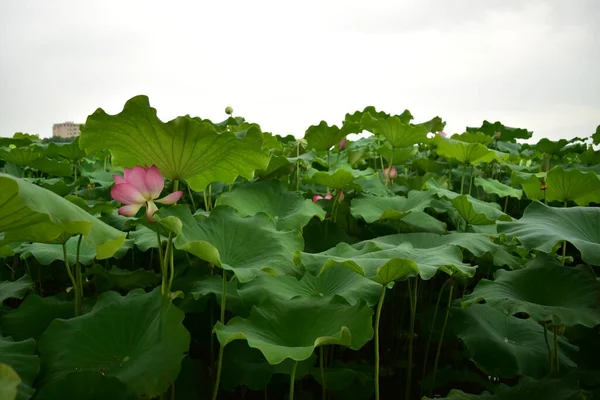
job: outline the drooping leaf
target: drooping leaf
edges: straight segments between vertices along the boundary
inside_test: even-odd
[[[112,376],[105,376],[103,371],[81,371],[79,372],[71,372],[61,379],[54,380],[43,386],[36,396],[36,400],[52,400],[56,399],[67,400],[136,400],[138,398],[133,391],[117,378]]]
[[[511,174],[511,184],[514,186],[521,186],[526,195],[528,199],[533,200],[543,200],[545,195],[542,184],[542,181],[534,174],[518,172],[513,170]]]
[[[0,281],[0,308],[3,301],[10,298],[15,298],[22,299],[24,296],[28,288],[30,288],[33,284],[32,280],[28,275],[24,275],[17,280],[13,281],[4,280]]]
[[[54,176],[67,177],[73,175],[73,168],[72,163],[66,160],[62,160],[50,159],[44,156],[42,156],[32,161],[29,165],[32,167],[40,171]]]
[[[418,147],[416,146],[403,147],[399,148],[396,147],[392,148],[389,142],[387,142],[378,149],[379,154],[385,159],[387,163],[393,162],[395,165],[400,164],[404,164],[414,156],[418,151]],[[386,163],[386,167],[388,166]]]
[[[199,222],[195,220],[187,206],[176,206],[162,209],[159,213],[162,222],[168,218],[177,218],[181,223],[181,229],[177,234],[174,243],[177,249],[184,250],[221,268],[233,271],[240,282],[244,283],[250,281],[264,272],[271,274],[287,273],[293,270],[293,258],[296,251],[302,249],[303,243],[302,237],[298,231],[283,232],[277,230],[273,222],[267,215],[260,213],[251,217],[239,217],[232,208],[225,206],[219,206],[212,210],[209,217]]]
[[[551,321],[555,324],[578,325],[592,327],[600,323],[600,309],[598,308],[600,296],[600,283],[586,272],[571,268],[552,266],[541,266],[512,271],[498,270],[493,281],[482,279],[475,288],[473,293],[463,298],[465,303],[469,304],[483,300],[489,305],[510,315],[522,312],[527,314],[536,321]]]
[[[59,379],[72,372],[79,371],[102,371],[106,376],[115,377],[128,386],[140,398],[151,398],[162,394],[170,386],[177,376],[184,353],[188,350],[190,335],[181,323],[185,315],[160,294],[160,287],[149,293],[145,293],[141,290],[135,290],[123,297],[115,292],[106,292],[100,295],[93,309],[87,314],[67,320],[55,320],[39,339],[39,349],[42,359],[42,371],[43,381]]]
[[[0,193],[0,232],[4,232],[3,243],[26,241],[49,243],[61,242],[74,235],[83,234],[87,244],[96,248],[98,260],[111,257],[123,244],[125,239],[125,234],[97,219],[63,198],[47,190],[32,184],[5,174],[0,174],[0,185],[3,189]]]
[[[425,125],[414,125],[403,121],[403,117],[393,116],[383,119],[373,119],[370,117],[363,116],[361,122],[365,130],[386,138],[392,147],[397,148],[409,147],[415,144],[424,143],[427,139],[427,134],[429,131],[429,127]]]
[[[573,201],[580,206],[586,206],[591,202],[600,203],[600,179],[595,172],[582,172],[576,169],[570,170],[564,170],[563,166],[559,165],[550,170],[547,174],[546,179],[547,192],[546,199],[549,202],[556,201],[563,202]]]
[[[130,270],[122,269],[114,266],[108,270],[97,265],[85,271],[86,275],[93,274],[96,280],[96,284],[99,290],[120,290],[129,291],[138,288],[147,288],[152,287],[160,282],[160,276],[153,271],[141,268]]]
[[[489,203],[478,201],[469,195],[462,195],[456,197],[451,200],[452,204],[462,218],[470,225],[487,225],[494,224],[498,220],[511,221],[512,218],[492,205],[498,205],[495,203]]]
[[[574,245],[580,252],[583,260],[593,265],[600,265],[600,213],[600,208],[585,207],[558,208],[547,206],[538,202],[532,202],[525,210],[521,219],[514,222],[498,222],[498,232],[503,233],[511,237],[515,237],[528,249],[534,249],[550,253],[559,242],[566,241]]]
[[[600,125],[598,125],[595,132],[592,136],[593,143],[596,145],[600,144]]]
[[[309,199],[303,198],[299,193],[287,191],[276,181],[264,181],[260,182],[248,183],[237,187],[232,191],[221,194],[215,205],[226,205],[235,209],[242,217],[253,216],[261,212],[266,214],[273,219],[278,230],[288,231],[293,230],[300,230],[315,216],[322,220],[325,218],[325,211]]]
[[[36,146],[27,146],[29,147],[9,148],[0,148],[0,160],[3,160],[19,166],[28,166],[34,161],[38,158],[42,156],[42,150]]]
[[[268,298],[258,306],[254,307],[248,319],[234,317],[225,326],[218,321],[214,330],[222,347],[235,340],[246,340],[249,346],[260,350],[270,364],[278,364],[289,358],[300,362],[310,358],[316,348],[326,344],[343,346],[358,350],[373,337],[372,318],[373,310],[361,302],[351,307],[342,297],[336,296],[327,301],[304,298],[298,298],[283,302]]]
[[[63,247],[61,244],[41,243],[26,243],[17,248],[21,254],[21,258],[24,259],[33,256],[37,261],[43,265],[49,265],[56,260],[64,261]],[[91,246],[85,241],[82,240],[79,249],[79,262],[84,265],[91,265],[96,255],[96,251],[95,247]],[[76,264],[77,256],[77,246],[79,239],[75,236],[68,239],[65,244],[67,252],[67,259],[70,265]]]
[[[481,187],[485,193],[498,195],[500,197],[505,197],[509,196],[514,198],[521,199],[523,191],[504,184],[494,179],[487,179],[477,176],[474,180],[474,185]]]
[[[537,377],[542,377],[549,372],[548,357],[548,350],[544,337],[544,328],[533,319],[522,319],[507,315],[487,304],[477,304],[466,309],[452,308],[451,328],[464,343],[473,362],[485,373],[489,375],[509,378],[522,375]],[[573,368],[576,364],[569,358],[578,350],[561,336],[558,341],[562,369],[569,367]],[[553,333],[548,333],[551,338]]]
[[[362,195],[352,200],[351,205],[351,214],[356,217],[361,217],[368,223],[383,219],[402,219],[411,212],[422,211],[429,206],[433,196],[431,192],[427,191],[413,191],[409,192],[407,197],[401,196],[383,197],[368,195]]]
[[[482,132],[490,136],[496,137],[498,132],[501,134],[496,140],[503,141],[513,141],[516,139],[527,139],[532,138],[533,132],[526,130],[528,129],[521,128],[505,127],[502,123],[498,122],[492,123],[486,120],[484,120],[481,127],[466,127],[467,132]]]
[[[10,338],[0,337],[0,364],[5,364],[11,367],[18,375],[21,381],[17,388],[16,400],[27,400],[31,398],[35,391],[32,387],[40,369],[40,359],[36,353],[36,342],[32,339],[17,342]]]
[[[64,159],[74,161],[84,158],[86,155],[85,151],[82,150],[79,145],[79,137],[77,137],[70,143],[56,143],[50,142],[45,152],[48,157]]]
[[[330,126],[324,121],[322,121],[317,125],[310,126],[306,131],[304,138],[308,143],[307,149],[314,149],[318,151],[323,151],[331,149],[335,145],[339,143],[347,134],[335,125]]]
[[[359,185],[355,183],[356,180],[362,177],[373,175],[373,170],[369,168],[365,170],[361,170],[353,169],[349,166],[345,165],[339,165],[336,169],[327,171],[318,171],[315,169],[309,169],[304,176],[304,183],[313,183],[335,189],[342,189],[346,190],[353,189],[360,189]]]
[[[479,143],[467,143],[452,139],[445,138],[440,135],[436,135],[432,141],[437,145],[437,153],[447,158],[455,160],[462,164],[472,164],[474,165],[483,162],[490,162],[494,160],[501,160],[506,158],[510,155],[493,150]]]
[[[116,115],[108,115],[101,108],[88,117],[80,138],[80,146],[89,153],[109,148],[113,156],[113,164],[131,168],[137,165],[156,165],[169,180],[186,180],[194,190],[201,191],[212,182],[219,181],[231,184],[239,175],[251,180],[256,169],[266,169],[269,159],[268,153],[262,149],[261,134],[253,128],[252,133],[244,136],[229,132],[218,133],[213,124],[189,116],[179,117],[166,123],[158,119],[155,109],[150,107],[148,97],[144,96],[137,96],[127,101],[122,112]]]

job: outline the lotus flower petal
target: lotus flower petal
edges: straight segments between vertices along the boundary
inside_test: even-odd
[[[119,208],[118,211],[119,215],[125,216],[127,217],[131,217],[135,216],[143,204],[129,204],[131,205],[126,205]]]
[[[332,199],[332,195],[330,194],[326,194],[324,197],[324,199],[328,200]]]
[[[150,191],[146,183],[147,169],[143,168],[139,166],[136,166],[132,169],[124,169],[125,180],[130,184],[137,188],[143,194],[146,199],[150,198]]]
[[[124,204],[139,204],[143,205],[147,198],[140,192],[138,188],[128,183],[120,183],[113,186],[111,190],[111,196],[117,201]]]
[[[323,198],[323,197],[319,195],[314,195],[312,199],[315,204],[318,200],[324,199]]]
[[[153,221],[152,218],[153,215],[158,209],[156,205],[153,201],[148,201],[147,204],[147,209],[146,214],[148,221]]]
[[[122,177],[118,175],[113,175],[114,180],[115,184],[127,183],[127,181]]]
[[[155,200],[157,203],[166,204],[175,204],[182,196],[183,195],[183,191],[176,191],[166,196],[161,199]]]
[[[145,186],[148,190],[151,199],[155,199],[159,197],[164,187],[164,178],[161,173],[158,167],[154,166],[145,169]]]

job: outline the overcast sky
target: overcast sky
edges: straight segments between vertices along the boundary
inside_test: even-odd
[[[0,0],[0,136],[11,136],[16,130],[50,137],[53,123],[68,121],[82,122],[99,107],[112,114],[120,112],[127,99],[139,94],[146,94],[164,121],[187,114],[219,121],[225,117],[224,108],[232,105],[235,114],[260,124],[265,131],[302,136],[308,126],[324,120],[339,125],[345,114],[370,105],[390,113],[400,113],[407,107],[419,122],[440,115],[447,123],[446,132],[462,132],[466,126],[479,126],[484,119],[533,130],[536,138],[590,136],[600,122],[600,0],[541,1],[501,0],[472,0],[358,1],[352,0],[254,1],[44,0]]]

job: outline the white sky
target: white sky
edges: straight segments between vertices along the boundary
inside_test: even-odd
[[[302,136],[307,127],[322,120],[339,124],[346,114],[370,105],[390,113],[400,113],[407,107],[420,122],[438,115],[448,122],[446,132],[462,132],[466,126],[478,126],[486,119],[535,131],[534,139],[590,136],[600,122],[600,0],[541,1],[487,0],[356,1],[352,0],[259,1],[39,0],[0,0],[0,136],[11,136],[16,130],[50,137],[53,123],[70,120],[81,122],[99,106],[110,114],[118,113],[129,98],[146,93],[164,121],[186,114],[221,121],[227,105],[234,107],[234,114],[260,124],[264,131]]]

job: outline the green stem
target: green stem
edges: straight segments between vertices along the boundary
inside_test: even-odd
[[[327,395],[326,386],[326,379],[324,367],[324,347],[323,345],[319,347],[319,359],[321,378],[322,382],[321,386],[321,398],[322,400],[326,400],[326,393]]]
[[[179,190],[179,179],[178,181],[177,179],[173,181],[173,192],[175,192]]]
[[[300,153],[300,142],[297,142],[297,152],[296,157],[297,155],[296,166],[296,191],[299,191],[299,187],[300,171],[300,163],[298,158]],[[330,165],[328,165],[328,168],[330,168]]]
[[[554,355],[555,363],[555,368],[558,373],[560,366],[559,350],[558,343],[558,332],[559,326],[558,326],[554,324],[553,326],[554,340],[554,349],[555,357]]]
[[[424,362],[422,372],[422,378],[424,380],[428,362],[429,351],[431,344],[435,323],[437,319],[437,315],[443,292],[446,286],[450,281],[451,277],[450,279],[446,280],[440,290],[434,311],[433,320],[429,335],[425,349]]]
[[[164,257],[161,261],[161,279],[162,277],[161,286],[161,293],[165,296],[169,295],[168,288],[168,276],[169,258],[171,257],[172,247],[172,232],[170,232],[167,241],[167,245],[165,250]]]
[[[446,310],[444,322],[442,328],[435,358],[432,376],[432,381],[430,391],[430,397],[432,397],[432,393],[435,387],[435,382],[438,363],[444,336],[447,323],[450,311],[452,300],[453,291],[454,285],[451,283],[448,298],[448,302]]]
[[[505,215],[507,212],[508,202],[509,196],[506,196],[505,198],[504,211]]]
[[[415,320],[416,316],[417,297],[418,291],[418,282],[419,278],[416,276],[414,282],[414,290],[412,287],[410,277],[408,283],[410,303],[410,309],[411,313],[410,317],[409,338],[408,352],[407,365],[407,376],[406,381],[405,400],[410,400],[412,380],[412,369],[414,333]]]
[[[225,325],[225,312],[227,292],[227,275],[226,270],[222,269],[222,284],[221,307],[220,320],[221,324]],[[212,399],[215,400],[217,399],[219,389],[222,366],[224,347],[222,344],[220,347],[218,358],[217,373],[214,387],[213,391],[213,395]]]
[[[196,207],[192,192],[189,183],[188,186],[187,184],[188,194],[190,198],[192,205],[192,213],[195,213],[196,209]]]
[[[208,202],[206,191],[206,188],[203,192],[204,202],[204,207],[206,212],[210,211],[209,207]]]
[[[293,400],[294,398],[294,393],[295,377],[298,361],[295,361],[292,367],[291,373],[290,376],[290,381],[289,396],[289,400]]]
[[[210,210],[212,210],[213,206],[212,201],[212,184],[209,184],[208,189],[208,198]]]
[[[546,322],[544,322],[544,327],[543,325],[544,331],[544,337],[548,352],[549,361],[550,373],[552,373],[554,369],[554,360],[553,353],[548,337],[548,331]]]
[[[565,265],[566,257],[566,241],[563,241],[562,248],[562,263],[563,267]],[[568,203],[566,200],[564,203],[564,207],[566,208]]]
[[[83,282],[82,273],[80,265],[80,248],[83,235],[80,233],[78,240],[76,252],[75,275],[78,287],[79,301],[79,316],[82,312],[83,294]]]
[[[67,271],[68,274],[72,284],[74,295],[74,304],[75,316],[79,316],[79,308],[78,304],[79,300],[79,294],[76,281],[68,261],[66,248],[66,244],[64,243],[62,244],[63,250],[63,255],[65,264]]]
[[[159,263],[161,274],[163,270],[163,255],[162,244],[160,234],[157,228],[156,233],[157,241],[159,256]]]
[[[375,360],[374,382],[375,386],[375,399],[378,400],[380,399],[380,388],[379,384],[380,362],[380,355],[379,330],[380,320],[383,303],[385,298],[386,286],[382,286],[381,294],[379,300],[377,307],[376,314],[374,333]]]
[[[461,178],[461,182],[460,193],[462,196],[464,188],[464,183],[466,172],[466,164],[465,164],[463,169],[463,173]]]
[[[175,273],[174,272],[174,251],[172,242],[171,235],[169,235],[169,239],[170,255],[169,260],[170,258],[169,267],[169,277],[168,284],[167,293],[170,294],[174,278]]]
[[[467,194],[471,195],[472,185],[473,181],[474,167],[472,163],[471,165],[470,175],[469,186],[469,193]]]

